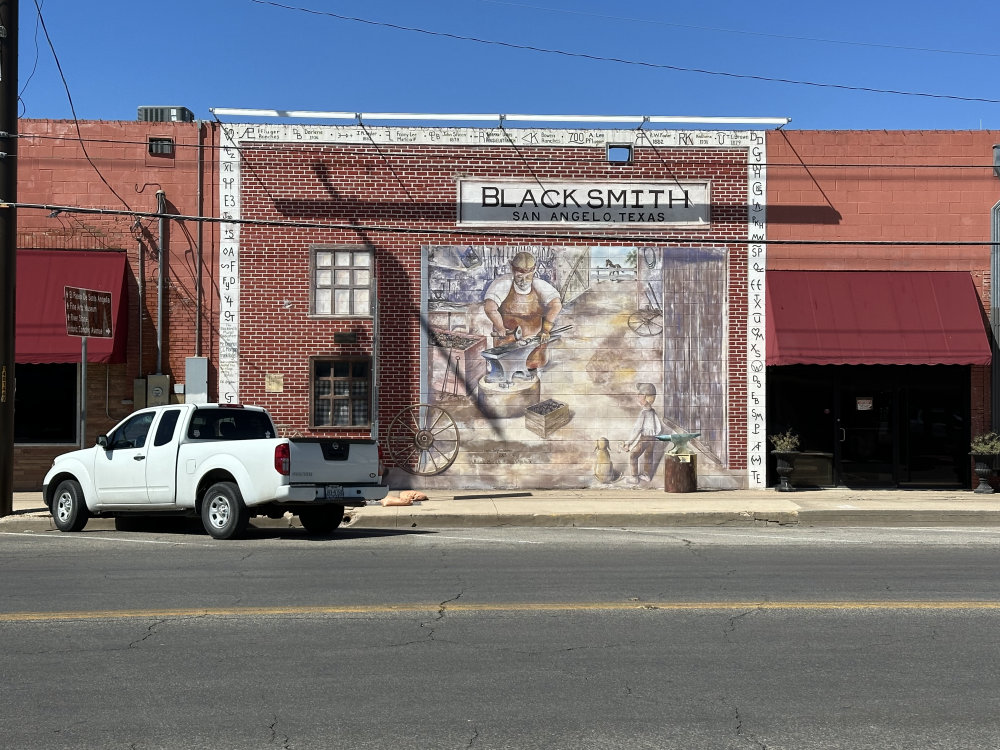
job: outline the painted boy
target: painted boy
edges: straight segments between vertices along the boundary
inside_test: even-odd
[[[640,412],[633,427],[630,437],[623,447],[629,453],[630,475],[626,480],[630,485],[642,481],[647,482],[651,480],[655,467],[655,448],[658,442],[656,436],[662,433],[663,424],[653,408],[656,395],[655,385],[648,383],[638,383],[637,388],[637,401],[640,407]]]

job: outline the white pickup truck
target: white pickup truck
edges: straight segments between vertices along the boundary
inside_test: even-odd
[[[90,517],[164,513],[199,515],[208,533],[219,540],[240,536],[253,516],[281,517],[286,512],[297,514],[307,533],[329,533],[342,523],[345,506],[360,506],[387,495],[377,443],[368,439],[280,438],[267,411],[258,407],[218,404],[179,404],[147,408],[134,412],[106,435],[98,436],[96,446],[56,456],[43,482],[43,495],[58,530],[80,531]]]

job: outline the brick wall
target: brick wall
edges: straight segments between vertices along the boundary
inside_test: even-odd
[[[510,146],[344,145],[242,142],[240,207],[241,219],[355,225],[366,229],[257,226],[244,225],[240,231],[240,401],[265,405],[282,426],[303,435],[358,435],[348,430],[309,430],[309,355],[371,353],[376,335],[379,343],[380,412],[383,430],[396,413],[421,401],[420,319],[422,248],[428,245],[505,245],[719,247],[728,251],[728,372],[722,388],[729,422],[726,468],[740,474],[746,465],[745,367],[747,192],[746,149],[636,148],[634,165],[609,165],[603,145],[592,148]],[[459,177],[530,180],[711,180],[712,224],[707,230],[671,230],[665,242],[664,231],[548,229],[528,238],[495,229],[476,237],[456,231],[456,185]],[[316,244],[370,245],[375,249],[379,306],[379,331],[367,320],[310,318],[310,246]],[[283,374],[283,393],[266,393],[263,380],[268,373]],[[356,345],[333,345],[333,333],[350,330],[359,333]],[[371,227],[400,227],[406,232],[382,231]],[[588,452],[593,450],[593,437],[588,435]]]
[[[992,171],[992,146],[1000,141],[1000,131],[781,131],[768,133],[768,268],[775,270],[831,270],[966,271],[971,274],[986,313],[990,305],[990,236],[991,210],[1000,198],[1000,182]],[[990,428],[990,368],[971,367],[972,433]],[[932,246],[783,244],[779,241],[881,241],[889,243],[902,241],[941,242]]]
[[[155,372],[157,359],[159,225],[157,219],[112,214],[117,211],[157,212],[157,190],[165,191],[167,214],[217,216],[217,190],[213,187],[215,168],[214,130],[205,128],[204,168],[205,184],[199,206],[199,125],[195,123],[157,123],[102,121],[19,120],[18,195],[19,203],[100,209],[108,214],[83,213],[66,210],[51,218],[49,208],[19,208],[17,216],[18,247],[28,249],[125,250],[130,268],[127,364],[111,367],[109,380],[104,366],[92,365],[88,368],[87,443],[132,410],[133,378]],[[185,358],[196,353],[197,298],[196,287],[199,246],[203,257],[202,356],[215,354],[218,319],[215,283],[217,231],[212,224],[199,231],[198,223],[168,221],[166,234],[162,371],[178,383],[184,380]],[[18,490],[37,489],[53,455],[74,447],[15,446],[14,488]],[[147,154],[149,137],[171,137],[176,144],[173,158]],[[14,419],[29,419],[31,415],[17,414]],[[140,282],[144,295],[140,313]],[[145,266],[140,274],[140,252]],[[142,338],[141,358],[139,349],[140,325]]]

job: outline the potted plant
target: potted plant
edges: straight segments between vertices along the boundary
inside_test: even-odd
[[[772,452],[776,458],[776,469],[781,481],[776,487],[777,491],[794,491],[790,478],[794,468],[795,458],[798,453],[800,438],[790,427],[783,432],[768,436],[773,448]]]
[[[979,485],[975,488],[975,492],[985,494],[995,492],[990,482],[994,472],[998,455],[1000,455],[1000,434],[992,431],[979,434],[973,437],[970,444],[970,453],[973,457],[975,473],[979,479]]]

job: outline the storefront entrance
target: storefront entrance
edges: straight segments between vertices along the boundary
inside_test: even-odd
[[[790,427],[801,435],[801,455],[792,482],[798,486],[896,487],[968,487],[970,482],[969,367],[962,365],[792,365],[768,367],[768,433],[780,432]],[[767,483],[777,483],[772,460]]]

